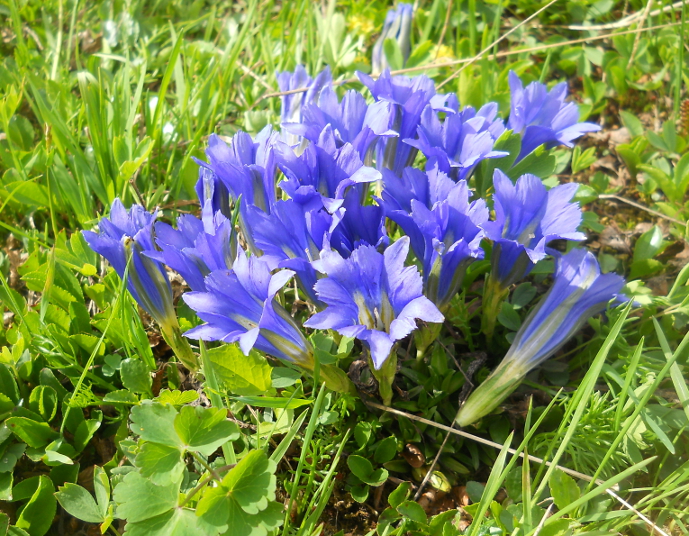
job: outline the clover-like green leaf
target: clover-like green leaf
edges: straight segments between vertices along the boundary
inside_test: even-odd
[[[148,520],[166,513],[177,505],[179,489],[179,482],[165,486],[159,486],[154,484],[149,480],[143,477],[137,472],[129,472],[115,488],[113,494],[117,507],[116,516],[132,523]]]
[[[139,405],[132,408],[131,415],[131,430],[145,440],[173,447],[178,447],[180,448],[184,446],[175,429],[174,422],[178,414],[174,407],[170,405],[164,405],[146,400]]]
[[[195,515],[194,511],[186,508],[176,508],[165,513],[136,523],[129,522],[126,527],[126,536],[216,536],[219,532],[218,528],[211,525],[201,518]]]
[[[206,489],[197,507],[197,514],[209,523],[230,534],[241,536],[265,536],[267,532],[279,526],[282,520],[282,505],[275,502],[276,480],[274,474],[277,465],[261,450],[251,452],[240,461],[238,465],[226,475],[219,487]]]
[[[179,481],[184,469],[182,454],[182,450],[178,448],[152,442],[144,442],[141,446],[135,458],[135,465],[140,471],[141,477],[150,478],[156,485],[167,485]]]
[[[225,442],[239,438],[239,430],[237,425],[227,420],[227,413],[225,409],[219,408],[204,408],[200,406],[183,406],[174,422],[174,427],[181,441],[188,450],[199,452],[207,457]]]
[[[223,478],[222,485],[248,514],[255,514],[266,509],[269,501],[275,501],[276,479],[274,473],[276,469],[276,463],[269,459],[263,450],[257,450],[251,452],[233,469]]]
[[[186,391],[163,389],[154,400],[163,404],[170,404],[174,406],[181,406],[193,402],[198,399],[198,393],[192,390]]]

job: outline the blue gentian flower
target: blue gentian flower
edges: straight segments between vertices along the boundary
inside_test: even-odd
[[[508,77],[511,91],[511,108],[508,124],[508,128],[522,135],[522,145],[517,162],[543,144],[550,148],[558,145],[573,146],[573,141],[586,133],[600,130],[601,126],[587,122],[579,122],[579,115],[578,106],[572,102],[566,103],[567,86],[565,82],[557,84],[549,93],[545,84],[533,82],[524,88],[521,79],[511,70]]]
[[[278,165],[286,177],[278,185],[296,202],[310,209],[324,207],[332,213],[341,206],[346,190],[353,185],[373,182],[380,179],[381,174],[373,168],[364,165],[354,146],[349,143],[340,146],[330,125],[326,125],[315,142],[310,143],[299,157],[287,146],[276,147],[276,156]]]
[[[338,217],[339,221],[332,231],[329,238],[331,247],[344,257],[349,257],[355,249],[364,244],[369,245],[380,251],[387,247],[389,240],[385,227],[385,209],[379,205],[362,205],[361,196],[357,190],[350,190],[345,196],[342,205],[342,213]]]
[[[282,123],[283,129],[316,143],[322,137],[324,129],[329,126],[334,135],[337,148],[347,143],[351,144],[358,153],[361,160],[370,165],[373,158],[373,144],[381,137],[395,137],[399,134],[391,128],[394,118],[393,105],[387,101],[381,101],[368,104],[365,99],[359,92],[353,90],[347,91],[340,102],[333,88],[325,87],[316,102],[303,106],[301,122]]]
[[[416,267],[404,267],[409,248],[409,238],[403,237],[389,247],[381,254],[371,245],[363,245],[357,248],[347,260],[333,250],[324,250],[319,261],[314,262],[317,269],[328,276],[316,282],[315,288],[318,296],[328,307],[310,318],[304,325],[315,329],[333,329],[344,335],[364,341],[369,348],[375,369],[379,371],[390,356],[395,342],[404,338],[416,328],[416,319],[436,323],[443,322],[444,318],[435,305],[423,295],[421,278]]]
[[[293,72],[285,71],[276,74],[279,88],[281,92],[285,92],[300,89],[306,89],[306,91],[281,96],[281,123],[301,123],[303,106],[316,102],[322,90],[332,85],[332,75],[329,67],[327,67],[312,79],[302,65],[298,65]],[[301,137],[285,130],[281,131],[281,140],[291,146],[297,146],[301,141]]]
[[[456,421],[459,426],[471,424],[490,412],[515,389],[528,372],[550,357],[559,349],[593,316],[604,311],[612,299],[619,302],[627,300],[620,293],[624,284],[623,278],[615,274],[601,274],[599,266],[593,254],[583,249],[574,249],[565,255],[556,257],[556,271],[554,283],[540,302],[531,312],[520,328],[506,356],[498,367],[472,394],[458,413]]]
[[[205,323],[185,333],[188,338],[211,341],[237,342],[246,356],[253,347],[267,354],[287,361],[294,362],[313,371],[312,348],[293,319],[275,299],[275,295],[295,274],[290,270],[282,270],[272,275],[268,265],[257,256],[248,257],[241,249],[230,270],[218,270],[206,276],[206,292],[190,292],[183,295],[185,301]]]
[[[571,202],[579,186],[573,183],[563,184],[547,190],[540,179],[533,175],[527,174],[520,177],[515,184],[501,171],[496,169],[494,173],[494,198],[495,220],[482,224],[488,238],[493,241],[492,264],[492,277],[504,289],[526,276],[537,262],[546,256],[546,244],[554,239],[585,240],[585,235],[577,230],[582,220],[582,214],[578,202]]]
[[[244,203],[256,206],[268,214],[276,199],[276,173],[277,167],[275,162],[274,147],[278,140],[278,133],[273,131],[269,124],[257,135],[255,140],[245,132],[239,132],[233,136],[229,145],[213,133],[209,138],[206,153],[209,163],[196,160],[201,165],[210,169],[215,175],[227,188],[234,202],[241,196]]]
[[[398,42],[405,64],[409,57],[411,49],[411,37],[413,10],[412,4],[400,3],[397,7],[389,10],[386,17],[381,35],[374,45],[372,55],[372,69],[373,73],[379,73],[389,66],[384,51],[384,43],[386,39],[392,39]]]
[[[439,120],[437,113],[429,105],[424,109],[418,129],[418,139],[403,139],[404,142],[420,150],[427,158],[427,168],[432,168],[437,165],[439,169],[455,180],[465,179],[483,159],[505,157],[508,153],[494,150],[495,142],[505,130],[503,122],[496,118],[498,107],[494,102],[484,106],[477,112],[471,107],[465,107],[461,112],[447,114],[443,122]]]
[[[207,217],[212,217],[215,213],[219,211],[228,219],[232,217],[230,203],[230,194],[228,189],[225,185],[210,168],[203,165],[199,166],[199,178],[195,186],[195,191],[199,200],[202,209],[202,213]]]
[[[172,290],[166,273],[161,263],[149,257],[145,252],[154,250],[154,223],[157,216],[157,210],[153,215],[139,205],[133,205],[130,210],[125,209],[118,197],[112,204],[109,218],[102,218],[99,223],[100,233],[89,231],[83,231],[83,236],[91,248],[108,260],[120,277],[124,277],[125,269],[129,265],[127,285],[130,292],[137,302],[166,332],[178,325],[172,301]]]
[[[396,175],[400,176],[405,168],[412,165],[418,149],[401,140],[415,139],[422,113],[426,106],[435,102],[445,103],[443,98],[441,101],[433,100],[436,95],[434,82],[429,78],[423,75],[412,78],[401,76],[392,76],[387,68],[376,80],[363,73],[356,72],[362,83],[368,87],[376,101],[390,102],[393,106],[394,118],[390,128],[400,135],[397,137],[382,138],[377,141],[376,156],[376,166],[378,170],[391,169]]]
[[[156,243],[161,251],[148,252],[150,257],[165,264],[180,274],[192,290],[197,291],[206,290],[204,278],[213,271],[231,268],[237,253],[237,240],[231,221],[226,218],[221,211],[217,211],[213,216],[205,215],[200,219],[192,215],[182,215],[177,219],[177,230],[162,222],[156,223]]]
[[[424,175],[427,187],[417,189],[427,191],[428,195],[421,195],[422,199],[411,199],[409,203],[410,211],[400,210],[392,210],[388,212],[388,217],[397,223],[410,238],[412,247],[417,257],[422,261],[423,269],[424,294],[443,311],[449,304],[451,299],[460,289],[466,269],[473,261],[483,258],[484,253],[480,246],[484,233],[480,226],[488,220],[489,214],[484,200],[480,199],[469,204],[469,189],[465,180],[456,183],[436,167]],[[414,170],[406,173],[408,178],[418,173]],[[417,177],[416,184],[420,182]]]
[[[324,305],[318,299],[313,288],[317,278],[317,273],[310,262],[318,259],[321,251],[341,216],[342,209],[334,216],[322,208],[308,209],[292,200],[281,200],[276,203],[271,214],[267,215],[258,209],[250,207],[248,212],[256,246],[263,251],[262,259],[270,269],[287,268],[293,270],[302,289],[313,303],[318,306]]]

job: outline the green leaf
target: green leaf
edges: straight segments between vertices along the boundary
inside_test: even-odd
[[[184,391],[163,389],[155,399],[153,400],[162,404],[169,404],[175,406],[181,406],[193,402],[198,399],[198,393],[195,391]]]
[[[644,131],[643,125],[637,117],[631,113],[623,110],[619,112],[623,124],[628,130],[632,137],[643,135]]]
[[[294,384],[301,379],[302,375],[299,371],[285,367],[274,367],[272,370],[272,387],[276,389],[286,388]]]
[[[25,417],[11,417],[4,422],[12,432],[23,441],[33,448],[41,448],[59,437],[59,434],[55,431],[46,423],[35,421]]]
[[[541,149],[537,149],[525,157],[505,173],[514,181],[523,174],[530,173],[544,179],[552,175],[557,163],[557,159],[546,150]]]
[[[105,471],[102,467],[96,466],[94,469],[94,477],[93,477],[95,497],[100,510],[101,515],[105,518],[109,509],[110,497],[110,491],[111,491],[109,478]]]
[[[363,482],[373,487],[381,486],[387,479],[389,475],[387,469],[381,468],[374,470],[370,461],[362,456],[354,455],[350,455],[347,459],[347,463],[352,473],[356,476]]]
[[[268,364],[267,360],[256,352],[252,352],[246,357],[236,344],[226,344],[216,348],[208,350],[208,354],[213,364],[216,375],[225,388],[233,394],[250,396],[266,394],[272,392],[272,382],[271,377],[272,367]]]
[[[125,389],[121,389],[106,394],[103,399],[103,403],[116,404],[122,404],[133,405],[137,404],[139,400],[137,396],[130,391]]]
[[[640,261],[652,259],[662,248],[663,244],[663,234],[660,228],[656,225],[642,234],[637,241],[635,245],[633,257],[633,261]]]
[[[549,482],[550,489],[556,506],[560,509],[564,508],[580,498],[580,490],[573,478],[557,468],[551,475]]]
[[[411,482],[404,481],[392,492],[389,494],[388,501],[391,507],[395,508],[404,502],[408,497],[410,493],[411,489]]]
[[[67,483],[55,493],[56,498],[65,511],[76,518],[89,523],[101,523],[105,519],[92,495],[84,488],[75,484]]]
[[[13,375],[8,366],[3,363],[0,363],[0,392],[8,397],[16,404],[18,403],[20,396],[18,387]],[[3,304],[7,305],[8,301],[3,298]]]
[[[158,486],[143,477],[137,472],[130,472],[124,478],[114,489],[113,497],[117,505],[116,516],[129,522],[135,523],[153,518],[166,513],[177,505],[177,501],[179,490],[179,482],[165,486]]]
[[[581,171],[590,167],[597,160],[596,151],[596,147],[590,147],[582,153],[580,148],[577,144],[574,149],[572,155],[572,161],[571,165],[573,174],[579,173]]]
[[[386,463],[394,458],[397,452],[397,439],[393,436],[387,438],[382,440],[376,447],[374,454],[374,462],[381,464]]]
[[[47,422],[51,421],[55,416],[58,405],[58,397],[56,391],[51,387],[43,385],[39,385],[32,390],[29,400],[29,408],[36,413],[37,413]]]
[[[277,466],[262,450],[249,452],[225,477],[219,487],[206,489],[197,507],[197,515],[207,522],[230,534],[241,536],[265,536],[269,530],[277,528],[282,522],[283,508],[281,504],[274,502],[276,483],[274,472]]]
[[[427,518],[426,514],[421,506],[416,501],[407,500],[402,503],[396,508],[399,513],[409,519],[418,523],[427,524]]]
[[[143,477],[150,478],[152,482],[158,485],[169,485],[179,481],[184,469],[182,454],[182,450],[178,448],[151,442],[144,442],[141,446],[137,454],[134,462]]]
[[[54,493],[54,488],[50,478],[41,475],[38,479],[38,487],[22,510],[16,523],[17,528],[26,530],[30,536],[42,536],[46,534],[50,528],[57,509],[57,503]]]
[[[364,484],[360,486],[353,486],[350,491],[352,498],[356,501],[360,503],[364,503],[368,499],[370,487]]]
[[[174,422],[175,430],[188,450],[196,451],[206,456],[210,455],[218,448],[226,442],[239,438],[239,430],[237,425],[227,420],[227,410],[222,408],[205,408],[201,406],[183,406]]]
[[[245,404],[257,407],[270,408],[295,409],[307,405],[312,404],[314,400],[300,399],[292,399],[277,397],[240,396],[238,397],[231,397],[234,399]]]
[[[503,302],[499,313],[497,318],[500,324],[513,331],[519,330],[521,323],[521,319],[519,315],[515,310],[514,306],[508,302]]]
[[[216,536],[219,532],[217,528],[210,525],[201,518],[197,517],[194,511],[186,508],[181,509],[176,509],[143,521],[134,523],[129,522],[126,527],[126,536]]]
[[[277,465],[267,457],[264,451],[258,450],[251,452],[233,469],[226,475],[222,482],[222,486],[229,492],[245,512],[252,514],[256,514],[266,509],[269,501],[275,500],[276,479],[274,474]]]
[[[120,371],[122,382],[125,388],[135,393],[144,394],[151,394],[152,379],[148,368],[142,360],[129,358],[122,361]]]
[[[133,407],[131,411],[131,431],[145,440],[173,447],[181,448],[184,446],[175,429],[174,423],[178,413],[172,405],[164,405],[146,400],[141,403],[141,405]]]
[[[0,501],[12,501],[13,499],[12,491],[13,481],[13,472],[7,472],[5,473],[0,473]]]

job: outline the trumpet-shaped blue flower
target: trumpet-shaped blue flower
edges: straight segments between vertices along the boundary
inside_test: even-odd
[[[485,256],[480,244],[484,233],[480,226],[488,220],[488,210],[482,198],[469,204],[469,191],[466,181],[462,180],[456,183],[436,167],[426,173],[411,169],[405,171],[405,178],[415,185],[418,197],[407,201],[403,198],[401,203],[386,191],[391,181],[396,187],[398,179],[385,175],[392,180],[385,183],[384,197],[388,197],[387,207],[394,207],[388,213],[388,217],[397,223],[410,238],[412,249],[423,265],[424,294],[443,311],[461,286],[465,271],[470,263]],[[396,204],[401,209],[394,209]]]
[[[579,122],[579,115],[578,106],[572,102],[566,103],[567,84],[563,82],[557,85],[549,92],[544,84],[534,81],[525,88],[517,74],[511,71],[509,75],[509,81],[511,92],[511,108],[508,124],[508,128],[522,135],[522,145],[517,161],[534,151],[539,145],[546,144],[549,148],[558,145],[573,146],[573,141],[586,133],[600,130],[601,126],[587,122]]]
[[[356,248],[363,244],[370,245],[379,250],[385,249],[389,242],[385,227],[385,211],[383,207],[378,205],[362,205],[360,193],[351,189],[345,196],[342,206],[343,212],[338,217],[339,221],[330,234],[330,245],[344,257],[349,257]]]
[[[285,71],[276,74],[279,88],[281,92],[286,92],[299,89],[306,89],[302,92],[289,94],[281,96],[281,123],[300,123],[302,119],[302,111],[305,105],[317,102],[319,96],[322,90],[332,85],[332,75],[328,66],[313,79],[309,76],[302,65],[298,65],[293,72]],[[301,141],[301,137],[283,130],[281,134],[282,141],[291,146],[298,145]]]
[[[385,100],[368,104],[361,94],[353,90],[347,91],[340,102],[334,90],[329,87],[323,89],[317,102],[303,106],[302,117],[299,123],[283,123],[283,128],[291,133],[305,138],[315,143],[319,141],[325,128],[329,125],[335,138],[337,147],[350,143],[359,154],[360,159],[372,163],[374,143],[381,137],[397,137],[397,132],[391,129],[394,117],[393,105]]]
[[[546,256],[546,244],[554,239],[585,240],[585,235],[577,230],[583,218],[578,203],[571,201],[576,192],[578,185],[572,183],[560,185],[548,190],[537,176],[527,174],[517,179],[516,186],[501,170],[495,170],[494,177],[495,192],[494,196],[495,220],[482,224],[487,237],[493,241],[492,264],[492,276],[501,288],[506,288],[526,276],[537,262]]]
[[[294,271],[302,289],[313,303],[319,306],[323,305],[318,299],[313,288],[317,278],[317,273],[310,262],[318,259],[321,251],[341,216],[342,209],[334,216],[322,208],[308,209],[292,200],[278,201],[270,216],[257,209],[249,207],[250,224],[257,247],[263,251],[262,259],[272,271],[277,268],[288,268]]]
[[[412,4],[400,3],[397,7],[388,11],[386,17],[381,35],[374,45],[372,55],[372,69],[374,73],[379,73],[389,66],[384,51],[384,43],[386,39],[391,39],[396,40],[402,53],[403,61],[406,63],[411,51],[411,31],[413,12]]]
[[[352,185],[373,182],[381,178],[380,172],[370,167],[365,166],[355,148],[349,142],[339,147],[331,126],[327,125],[322,131],[316,142],[309,144],[301,155],[297,156],[289,147],[283,146],[276,148],[277,161],[286,178],[279,185],[294,201],[310,209],[324,207],[332,213],[340,207],[346,190]]]
[[[197,291],[206,290],[204,278],[213,271],[231,268],[237,253],[237,240],[231,222],[219,211],[212,215],[204,215],[201,220],[192,215],[181,215],[177,221],[177,229],[173,229],[170,225],[159,221],[156,225],[156,242],[161,250],[147,253],[150,257],[165,264],[180,274],[192,290]]]
[[[288,313],[275,299],[275,295],[295,274],[290,270],[282,270],[272,275],[268,266],[263,260],[254,256],[248,257],[241,249],[231,270],[217,270],[206,277],[206,292],[192,292],[182,295],[185,301],[205,323],[185,333],[186,337],[210,341],[237,342],[246,356],[253,347],[272,356],[296,363],[313,371],[312,346],[304,337],[299,327]]]
[[[466,179],[476,166],[483,160],[489,158],[499,158],[509,153],[493,150],[495,141],[505,130],[503,122],[496,118],[498,107],[494,102],[484,106],[477,112],[471,107],[464,108],[461,112],[448,114],[442,124],[436,112],[429,105],[424,109],[418,129],[418,139],[405,139],[404,142],[420,150],[428,159],[427,169],[438,165],[439,169],[456,180]]]
[[[550,357],[560,348],[593,316],[605,310],[609,302],[627,300],[620,293],[624,284],[624,279],[615,274],[602,274],[594,255],[583,249],[574,249],[567,254],[556,258],[556,273],[553,285],[521,326],[506,356],[498,367],[469,398],[457,415],[456,421],[461,427],[471,424],[490,412],[515,389],[528,372]]]
[[[213,217],[214,214],[219,211],[227,218],[231,218],[230,199],[229,190],[211,169],[203,165],[199,166],[199,178],[195,186],[195,190],[201,206],[202,214],[206,217]]]
[[[206,153],[210,163],[196,161],[201,165],[209,168],[227,188],[234,201],[241,196],[244,203],[256,206],[268,214],[276,199],[275,173],[277,168],[275,162],[274,147],[278,140],[278,133],[274,132],[270,125],[261,130],[254,141],[249,134],[240,131],[233,136],[229,145],[213,133],[209,138]]]
[[[168,331],[178,325],[172,301],[172,291],[165,270],[160,263],[146,255],[146,252],[154,250],[153,233],[157,213],[151,214],[139,205],[133,205],[130,210],[125,209],[120,200],[116,198],[112,205],[109,218],[104,218],[99,222],[100,232],[83,231],[83,236],[91,248],[108,260],[120,277],[124,277],[125,271],[129,262],[127,285],[132,295],[142,308],[148,312],[164,330]]]
[[[367,86],[376,100],[393,104],[394,118],[390,128],[399,133],[398,137],[381,138],[377,141],[376,156],[376,166],[379,170],[386,169],[392,170],[396,175],[400,176],[405,168],[412,164],[419,149],[402,140],[416,138],[421,115],[427,105],[436,103],[444,104],[444,99],[434,99],[436,95],[434,82],[426,76],[419,76],[412,78],[401,76],[392,76],[387,68],[375,81],[369,76],[359,72],[357,74],[362,83]]]
[[[333,329],[344,335],[362,340],[369,348],[375,369],[379,370],[390,355],[395,342],[409,335],[416,327],[416,320],[439,323],[445,319],[435,305],[423,295],[421,278],[416,267],[404,267],[409,248],[409,238],[403,237],[385,250],[383,255],[369,245],[359,246],[347,260],[333,250],[324,250],[321,254],[321,259],[315,263],[317,269],[328,275],[316,283],[316,291],[319,297],[328,307],[310,318],[304,326],[320,329]]]
[[[556,271],[554,283],[541,301],[524,322],[504,360],[522,363],[527,371],[537,366],[554,354],[593,316],[604,311],[611,300],[622,302],[627,298],[620,294],[625,283],[623,278],[613,273],[601,274],[597,260],[592,253],[584,249],[576,248],[564,255],[556,255]]]

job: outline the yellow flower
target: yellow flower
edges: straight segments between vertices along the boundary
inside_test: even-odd
[[[367,37],[373,33],[375,29],[375,27],[370,18],[365,16],[361,14],[357,14],[349,18],[347,25],[350,31],[362,36]]]

